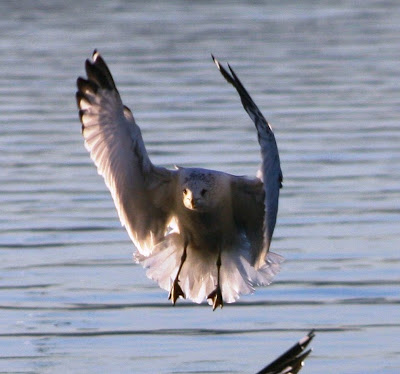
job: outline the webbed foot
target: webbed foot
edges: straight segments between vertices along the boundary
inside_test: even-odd
[[[213,311],[219,306],[222,310],[223,304],[224,306],[221,289],[219,285],[217,285],[216,289],[209,294],[207,298],[207,300],[210,299],[212,299],[213,303]]]
[[[173,305],[175,305],[177,300],[180,296],[185,299],[186,297],[179,284],[179,281],[177,277],[174,281],[169,294],[168,299],[171,300],[172,300]]]

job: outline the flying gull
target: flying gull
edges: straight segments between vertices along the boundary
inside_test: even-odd
[[[236,301],[240,295],[254,292],[254,286],[268,285],[279,270],[283,257],[269,251],[277,216],[279,193],[282,183],[282,174],[277,146],[272,129],[230,66],[228,71],[212,56],[214,62],[225,79],[236,88],[244,108],[255,125],[261,150],[262,162],[261,168],[255,177],[237,176],[214,170],[177,167],[174,171],[154,165],[149,158],[140,130],[129,108],[124,105],[109,69],[100,54],[95,49],[91,60],[86,60],[85,66],[87,78],[78,77],[76,97],[85,145],[111,193],[120,219],[137,249],[134,259],[148,269],[147,276],[157,282],[160,287],[169,291],[169,298],[174,305],[179,297],[188,298],[199,304],[206,299],[214,308]]]

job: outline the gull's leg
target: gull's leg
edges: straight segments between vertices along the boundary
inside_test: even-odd
[[[183,255],[182,253],[180,265],[176,276],[170,291],[168,299],[173,301],[172,302],[174,306],[175,304],[180,295],[182,298],[186,298],[186,297],[179,284],[179,276],[183,265],[187,257],[187,243],[185,243],[184,248]]]
[[[219,250],[217,261],[216,263],[217,267],[217,285],[214,291],[213,291],[208,295],[207,299],[212,299],[213,303],[213,312],[219,305],[222,309],[223,305],[223,301],[221,289],[220,284],[220,278],[221,258],[221,250]]]

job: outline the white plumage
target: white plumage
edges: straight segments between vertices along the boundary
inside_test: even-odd
[[[279,192],[282,180],[278,149],[271,128],[231,68],[229,73],[213,58],[222,75],[237,89],[245,109],[256,126],[262,157],[262,166],[258,177],[248,178],[200,168],[180,168],[169,170],[152,164],[147,153],[140,131],[130,110],[124,106],[109,70],[99,53],[95,51],[91,61],[86,61],[87,79],[81,78],[77,80],[78,91],[76,95],[80,116],[85,145],[111,193],[121,221],[138,250],[134,258],[147,269],[147,275],[169,292],[174,305],[178,297],[186,297],[198,303],[208,299],[214,308],[237,300],[240,294],[252,293],[256,285],[268,285],[278,270],[283,258],[269,251],[270,244],[277,216]]]

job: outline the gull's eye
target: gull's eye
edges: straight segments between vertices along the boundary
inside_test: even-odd
[[[203,196],[204,197],[207,191],[206,189],[202,189],[201,192],[201,196]]]
[[[188,191],[185,187],[185,189],[183,189],[183,193],[185,196],[188,192]]]

